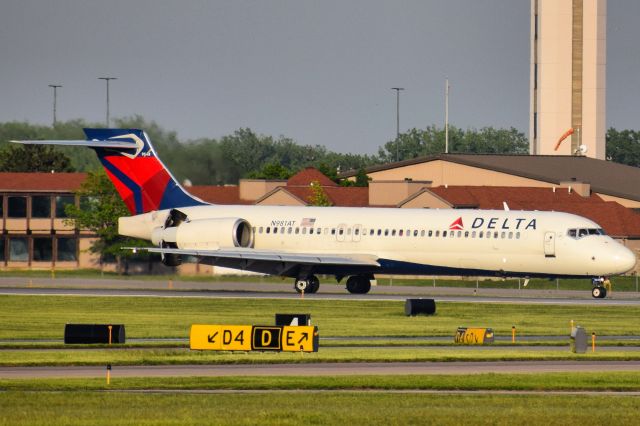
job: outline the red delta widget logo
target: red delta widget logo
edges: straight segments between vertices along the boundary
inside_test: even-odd
[[[518,218],[504,218],[494,217],[488,218],[476,217],[472,222],[471,229],[478,229],[483,227],[487,229],[518,230],[522,229],[527,230],[531,229],[535,230],[537,227],[536,219]],[[450,230],[464,230],[464,226],[462,217],[460,217],[453,221],[449,227]]]

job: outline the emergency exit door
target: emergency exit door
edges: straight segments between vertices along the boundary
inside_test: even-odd
[[[553,232],[546,232],[544,238],[544,251],[545,257],[555,257],[555,233]]]

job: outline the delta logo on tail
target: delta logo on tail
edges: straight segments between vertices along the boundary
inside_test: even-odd
[[[463,224],[462,217],[460,217],[454,221],[450,226],[449,229],[452,230],[464,230],[464,226]]]

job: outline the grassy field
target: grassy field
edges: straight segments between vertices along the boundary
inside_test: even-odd
[[[548,425],[595,424],[636,425],[640,411],[637,397],[624,396],[512,395],[439,395],[412,393],[393,394],[378,392],[305,392],[294,391],[285,393],[229,394],[211,394],[68,392],[8,392],[0,395],[0,425],[40,425],[57,424],[80,425],[139,425],[162,424],[187,425],[205,424],[224,425],[290,425],[313,424],[340,425],[344,424],[367,425],[441,424],[446,425],[473,424],[544,424]]]
[[[0,354],[0,366],[74,365],[163,365],[196,364],[208,365],[217,364],[309,363],[326,362],[402,362],[457,361],[516,361],[539,360],[603,360],[616,361],[640,360],[640,351],[620,349],[576,354],[571,352],[568,345],[554,350],[528,350],[516,347],[512,348],[473,347],[437,348],[321,348],[318,353],[266,352],[192,351],[185,349],[112,350],[108,349],[88,350],[42,350],[24,351],[2,350]]]
[[[629,425],[637,424],[640,408],[637,397],[615,393],[640,390],[640,372],[614,373],[594,373],[500,374],[384,377],[378,376],[334,377],[230,377],[208,378],[142,378],[114,379],[108,387],[102,379],[0,380],[0,425],[88,424],[230,424],[234,425],[273,424],[397,424],[540,424],[559,425],[579,423]],[[592,394],[556,394],[552,392],[591,390]],[[531,392],[510,394],[504,391]],[[452,393],[431,393],[444,390]]]
[[[339,336],[449,336],[453,337],[458,326],[491,327],[497,335],[511,336],[511,328],[515,325],[518,335],[569,335],[571,320],[597,335],[637,335],[640,306],[600,306],[550,305],[490,303],[438,303],[436,315],[409,317],[404,316],[404,301],[309,300],[183,298],[44,296],[16,296],[0,295],[0,339],[62,339],[65,323],[104,323],[125,324],[128,338],[188,338],[190,324],[242,324],[265,325],[274,324],[274,313],[311,313],[313,325],[317,325],[322,337]]]

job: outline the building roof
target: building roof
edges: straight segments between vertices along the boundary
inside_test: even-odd
[[[510,210],[527,210],[558,211],[576,214],[590,219],[601,225],[610,236],[640,238],[640,214],[617,203],[606,201],[594,194],[588,197],[584,197],[566,188],[559,188],[554,191],[550,188],[520,187],[453,186],[441,187],[425,189],[452,205],[454,208],[471,207],[482,209],[504,209],[503,202],[506,202]]]
[[[633,200],[640,201],[640,168],[583,156],[543,155],[510,155],[476,154],[441,154],[370,167],[366,169],[367,174],[380,171],[439,160],[500,172],[555,184],[574,179],[581,182],[589,183],[593,191],[604,194]],[[340,177],[355,177],[356,171],[349,171]]]
[[[333,206],[348,207],[368,207],[369,203],[369,191],[367,187],[344,187],[337,186],[333,187],[321,187],[331,202]],[[278,189],[288,192],[309,205],[313,193],[310,187],[287,187]]]
[[[214,204],[224,204],[228,205],[243,204],[251,204],[250,201],[240,199],[239,192],[239,187],[236,185],[223,186],[203,185],[193,185],[185,188],[188,192],[206,202]]]
[[[337,187],[338,185],[318,170],[312,167],[307,167],[294,175],[287,180],[286,186],[309,186],[312,182],[316,181],[323,187]]]
[[[0,172],[0,191],[7,192],[63,192],[67,193],[76,191],[87,177],[87,173],[26,173]]]

